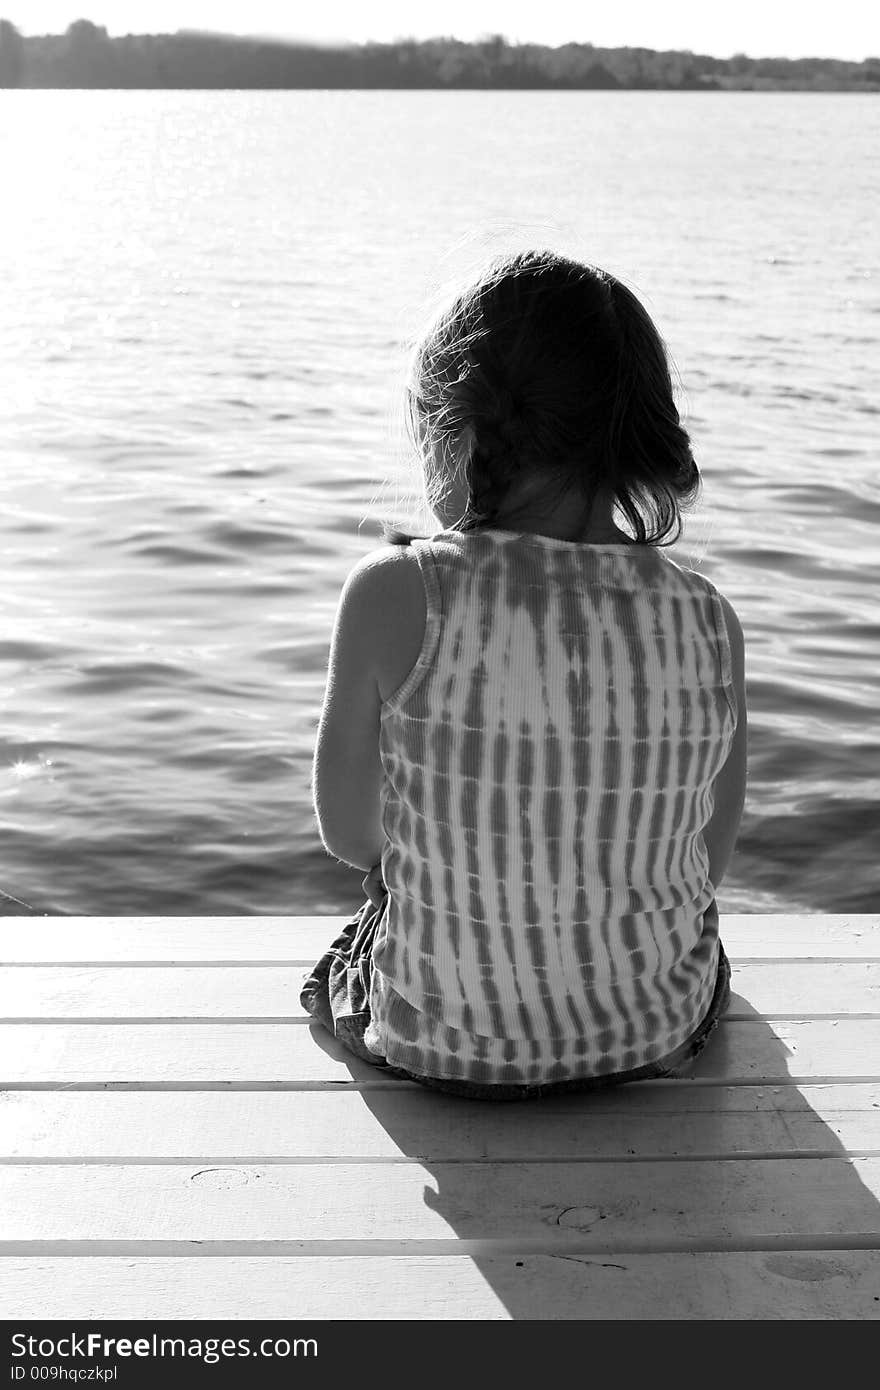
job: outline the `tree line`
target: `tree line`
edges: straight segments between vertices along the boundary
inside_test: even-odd
[[[685,51],[658,51],[642,48],[603,48],[573,42],[557,47],[511,43],[499,34],[470,44],[449,37],[330,47],[239,38],[185,30],[175,34],[109,36],[106,29],[82,18],[70,25],[65,34],[25,37],[8,20],[0,20],[0,87],[49,88],[514,89],[879,91],[880,57],[857,62],[832,59],[751,58],[741,53],[726,60]]]

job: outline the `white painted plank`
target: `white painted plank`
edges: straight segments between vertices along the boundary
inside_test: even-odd
[[[208,967],[204,966],[140,967],[115,966],[93,967],[39,965],[0,970],[0,1018],[10,1021],[17,1018],[84,1018],[223,1019],[308,1018],[299,1001],[299,994],[309,970],[304,966]]]
[[[241,1162],[330,1159],[400,1161],[404,1159],[522,1161],[552,1159],[594,1159],[746,1154],[880,1152],[880,1084],[855,1084],[848,1086],[765,1087],[637,1086],[584,1096],[541,1100],[525,1106],[485,1106],[421,1090],[262,1092],[8,1092],[0,1103],[0,1160],[126,1160]]]
[[[346,919],[342,918],[316,917],[131,917],[4,918],[0,923],[0,965],[21,962],[91,963],[96,962],[184,962],[203,961],[309,963],[326,949]]]
[[[0,1086],[101,1084],[280,1085],[363,1082],[408,1086],[349,1054],[319,1024],[229,1024],[0,1024]],[[693,1070],[693,1078],[745,1082],[836,1079],[872,1080],[880,1074],[880,1020],[861,1020],[767,1023],[757,1018],[752,1022],[723,1022]]]
[[[23,1254],[22,1242],[125,1242],[133,1255],[141,1242],[171,1242],[182,1255],[192,1241],[220,1243],[226,1254],[495,1253],[526,1245],[534,1251],[652,1253],[664,1250],[770,1248],[787,1241],[803,1249],[822,1242],[841,1247],[880,1248],[880,1159],[805,1158],[719,1161],[473,1164],[466,1163],[229,1165],[0,1165],[0,1254]],[[489,1242],[490,1249],[454,1251],[456,1241]],[[444,1249],[404,1249],[409,1242],[441,1243]],[[270,1243],[271,1249],[234,1249],[236,1242]],[[380,1243],[367,1250],[350,1248],[360,1242]],[[60,1254],[57,1248],[32,1253]]]
[[[880,963],[855,961],[841,962],[792,962],[783,963],[735,964],[732,971],[732,994],[729,1016],[736,1017],[755,1010],[765,1017],[778,1017],[787,1015],[816,1016],[880,1015]]]
[[[307,967],[271,966],[86,967],[41,965],[0,970],[0,1019],[178,1019],[291,1019],[308,1017],[298,1000],[308,971]],[[758,1013],[770,1017],[793,1015],[880,1015],[880,963],[847,962],[766,964],[734,966],[730,1017]]]
[[[463,1255],[424,1257],[282,1257],[8,1258],[0,1262],[0,1306],[6,1319],[136,1319],[429,1320],[660,1320],[877,1319],[880,1315],[880,1252],[823,1250],[763,1253],[632,1255],[620,1261],[514,1253],[473,1259]]]
[[[221,1019],[308,1018],[299,1001],[299,994],[309,969],[304,966],[207,967],[203,966],[139,967],[115,966],[93,967],[39,965],[0,970],[0,1018],[11,1021],[17,1018],[82,1018]]]
[[[880,958],[880,914],[722,914],[721,933],[728,955],[733,959],[813,958],[817,959]]]
[[[209,961],[310,964],[323,953],[347,919],[343,917],[301,917],[125,917],[3,918],[0,922],[0,964],[18,963],[182,962]],[[880,958],[880,914],[725,914],[722,919],[722,935],[731,958],[815,957],[822,959]]]

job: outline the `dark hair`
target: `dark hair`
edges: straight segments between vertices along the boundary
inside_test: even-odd
[[[640,543],[673,544],[681,535],[681,509],[697,497],[701,478],[676,407],[665,346],[648,313],[632,292],[611,274],[543,250],[497,259],[476,283],[458,295],[416,348],[407,393],[408,425],[426,470],[429,500],[436,501],[456,468],[467,488],[468,506],[456,529],[469,531],[493,523],[512,481],[526,475],[538,482],[541,502],[573,490],[584,499],[583,528],[588,522],[597,491],[603,487],[613,496]],[[386,524],[385,539],[406,544],[411,536]]]

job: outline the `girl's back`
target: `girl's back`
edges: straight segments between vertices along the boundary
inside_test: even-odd
[[[742,632],[731,606],[705,578],[673,563],[661,550],[681,533],[680,512],[699,495],[700,474],[677,409],[664,345],[644,307],[620,280],[594,267],[538,250],[498,261],[445,308],[416,348],[407,389],[408,412],[430,507],[444,530],[369,555],[347,580],[337,617],[315,760],[315,803],[325,847],[348,862],[369,868],[366,903],[305,982],[303,1004],[364,1058],[456,1093],[502,1098],[680,1072],[704,1047],[729,999],[729,967],[720,942],[715,894],[736,839],[745,788],[746,726]]]
[[[411,1073],[476,1081],[527,1084],[631,1070],[668,1054],[692,1033],[709,1006],[718,971],[718,921],[703,832],[712,814],[712,786],[731,748],[737,715],[728,638],[720,597],[706,578],[678,566],[650,544],[579,544],[540,534],[484,529],[472,532],[445,531],[410,546],[424,585],[426,616],[421,651],[403,683],[381,706],[380,754],[384,773],[382,875],[390,897],[375,943],[367,1046]]]

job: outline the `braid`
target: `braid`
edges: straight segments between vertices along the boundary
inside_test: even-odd
[[[484,452],[482,448],[474,448],[466,465],[466,476],[469,488],[471,509],[482,518],[489,519],[496,515],[507,488],[507,480],[498,473],[499,458],[491,453]]]
[[[466,474],[470,495],[470,511],[474,520],[489,520],[497,514],[513,476],[520,471],[525,443],[524,403],[521,395],[487,367],[471,358],[464,373],[450,390],[451,413],[458,428],[466,427],[471,432],[472,444],[466,466]]]

